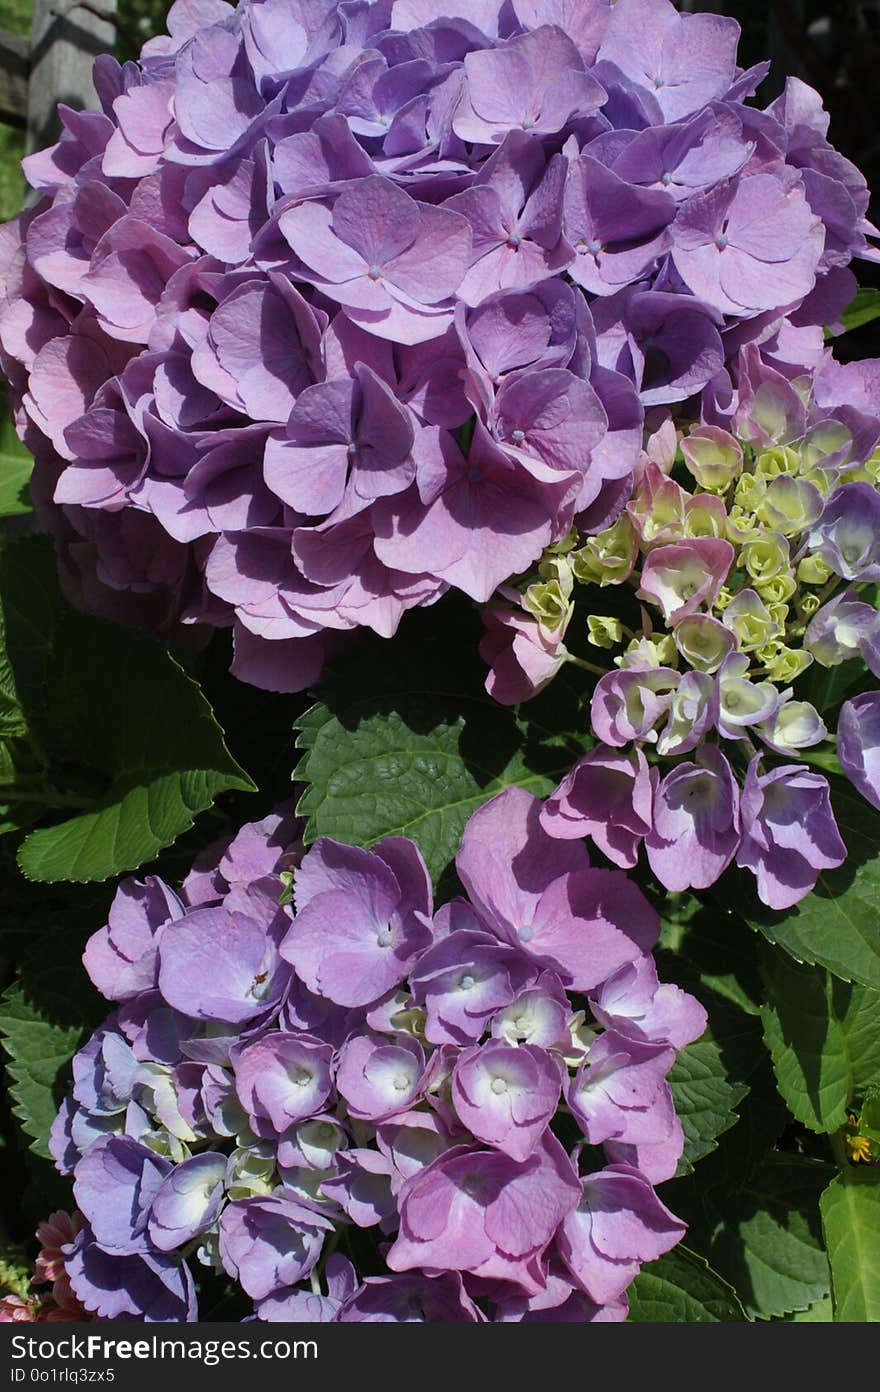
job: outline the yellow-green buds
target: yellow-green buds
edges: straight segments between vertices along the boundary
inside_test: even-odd
[[[714,618],[703,613],[685,618],[675,626],[674,635],[678,650],[691,667],[701,672],[710,673],[716,671],[735,644],[735,637],[731,628]]]
[[[822,495],[812,483],[786,474],[781,474],[770,481],[766,493],[757,510],[758,517],[772,529],[786,536],[793,536],[812,526],[822,514],[824,506]]]
[[[621,657],[614,659],[616,665],[622,668],[645,668],[678,667],[678,656],[673,634],[654,634],[632,640]]]
[[[573,611],[573,603],[569,599],[564,587],[557,579],[544,582],[535,582],[528,587],[523,597],[523,606],[530,613],[550,632],[554,633],[566,627]]]
[[[706,494],[701,494],[688,501],[685,511],[683,534],[688,538],[715,537],[727,537],[728,519],[722,499]]]
[[[749,577],[756,583],[763,583],[789,567],[789,547],[785,537],[778,533],[770,532],[749,539],[743,542],[738,563],[744,566]]]
[[[825,585],[833,573],[819,554],[805,556],[798,565],[796,574],[798,581],[804,584],[820,586]]]
[[[811,592],[807,592],[800,598],[800,610],[804,618],[809,618],[818,611],[821,602],[818,595]]]
[[[723,429],[707,426],[696,428],[688,437],[682,439],[681,448],[687,467],[702,488],[719,493],[724,492],[743,471],[743,451],[737,440]]]
[[[768,606],[785,603],[796,593],[797,584],[794,578],[790,573],[780,572],[780,573],[763,582],[757,584],[756,588],[761,597]]]
[[[589,633],[588,640],[591,644],[600,648],[609,649],[618,645],[623,640],[623,626],[619,619],[609,616],[589,615],[587,620]]]
[[[603,586],[620,583],[627,578],[633,567],[636,554],[636,537],[630,519],[624,513],[613,525],[588,540],[580,549],[571,553],[569,559],[574,577],[583,583],[597,583]]]
[[[775,657],[769,662],[765,664],[765,670],[772,681],[780,685],[788,685],[796,680],[812,663],[813,659],[811,655],[802,649],[795,650],[779,644]]]
[[[765,497],[767,489],[767,479],[762,475],[744,474],[737,483],[734,495],[734,501],[737,508],[744,512],[755,512]]]
[[[801,464],[801,458],[795,450],[787,446],[779,446],[761,451],[756,457],[755,466],[756,473],[769,479],[783,474],[792,475],[799,471]]]
[[[724,610],[723,623],[736,635],[741,649],[746,652],[761,648],[780,634],[780,626],[757,592],[751,589],[744,589],[734,596]]]

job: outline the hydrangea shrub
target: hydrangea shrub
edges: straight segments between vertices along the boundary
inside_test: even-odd
[[[768,65],[741,66],[736,22],[654,0],[484,0],[455,7],[445,0],[178,0],[136,62],[96,61],[97,110],[60,109],[61,139],[24,160],[33,199],[0,233],[0,360],[21,445],[0,452],[0,516],[15,516],[0,554],[0,860],[11,971],[0,1004],[11,1120],[2,1135],[23,1198],[0,1267],[1,1321],[504,1322],[880,1319],[880,362],[833,352],[841,332],[875,312],[851,266],[880,259],[864,177],[832,143],[821,96],[795,77],[762,96]],[[27,451],[34,457],[29,499],[19,493]]]

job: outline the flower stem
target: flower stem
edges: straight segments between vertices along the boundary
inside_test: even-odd
[[[582,669],[601,677],[608,674],[608,669],[600,667],[574,655],[569,652],[567,660]]]

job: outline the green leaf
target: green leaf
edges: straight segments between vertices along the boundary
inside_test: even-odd
[[[460,667],[452,666],[456,649],[467,651],[467,636],[459,634],[448,643],[429,638],[388,653],[387,645],[361,656],[355,670],[343,671],[320,693],[323,699],[296,721],[301,758],[295,777],[307,785],[297,810],[308,818],[305,838],[308,843],[323,835],[365,846],[392,834],[416,840],[436,881],[449,871],[466,821],[481,804],[510,785],[522,786],[537,796],[546,796],[587,746],[587,736],[571,735],[563,717],[568,691],[559,678],[547,694],[518,711],[498,707],[481,688],[486,671],[466,658]]]
[[[106,1004],[91,987],[79,959],[83,947],[76,933],[52,933],[48,949],[32,944],[22,962],[17,976],[0,999],[0,1031],[8,1058],[7,1069],[12,1107],[28,1137],[32,1138],[31,1149],[39,1156],[48,1157],[48,1133],[69,1082],[69,1064],[72,1056],[106,1012]]]
[[[880,815],[842,781],[832,779],[832,800],[837,821],[849,854],[840,869],[820,873],[815,890],[789,910],[777,913],[758,903],[752,878],[744,873],[729,878],[726,886],[732,904],[752,926],[799,961],[823,966],[839,977],[880,990],[880,915],[876,909],[880,899]]]
[[[33,457],[17,437],[9,410],[4,403],[0,402],[0,518],[26,514],[32,510],[28,487],[33,465]]]
[[[821,1214],[831,1269],[834,1316],[836,1321],[863,1322],[880,1322],[880,1175],[875,1171],[849,1169],[836,1176],[821,1197]]]
[[[861,287],[857,292],[854,298],[843,312],[840,319],[845,331],[849,331],[863,326],[880,317],[880,291],[871,287]]]
[[[689,1242],[725,1280],[734,1286],[748,1314],[761,1319],[775,1318],[807,1307],[828,1295],[829,1271],[821,1233],[819,1198],[833,1171],[823,1163],[801,1157],[771,1154],[758,1170],[732,1190],[720,1189],[699,1196],[694,1211],[682,1213],[690,1221]],[[683,1211],[677,1195],[670,1195],[668,1201],[678,1213]]]
[[[676,1110],[682,1124],[685,1140],[683,1155],[679,1165],[679,1174],[685,1174],[691,1171],[695,1163],[713,1150],[717,1143],[717,1138],[736,1123],[738,1119],[734,1109],[748,1093],[748,1085],[731,1079],[725,1067],[721,1050],[714,1040],[704,1039],[689,1046],[679,1054],[668,1078]]]
[[[0,595],[5,617],[7,655],[14,675],[17,699],[27,721],[29,737],[40,749],[47,764],[41,781],[28,778],[27,799],[68,814],[64,821],[32,831],[20,849],[19,863],[26,876],[45,881],[103,879],[138,867],[176,839],[221,792],[231,789],[251,791],[254,785],[226,749],[221,730],[199,688],[157,642],[145,634],[72,611],[59,593],[51,545],[46,538],[32,537],[11,546],[0,555]],[[15,802],[15,785],[6,790],[6,799]]]
[[[864,681],[866,674],[865,664],[859,657],[828,668],[815,661],[802,679],[798,687],[798,699],[810,701],[821,713],[826,713],[841,703],[848,692],[858,683]],[[828,761],[826,766],[833,772],[838,771],[836,756],[829,751],[822,749],[822,757]],[[812,750],[803,750],[799,757],[812,755],[811,762],[816,762],[817,755]]]
[[[821,968],[799,965],[785,954],[767,949],[764,954],[763,973],[769,999],[762,1010],[766,1041],[772,1056],[779,1089],[793,1115],[813,1131],[830,1133],[846,1123],[850,1101],[880,1075],[880,992],[844,982]]]
[[[748,1078],[764,1058],[759,1024],[755,1018],[729,1006],[717,998],[704,993],[700,997],[709,1009],[709,1025],[703,1037],[680,1052],[669,1074],[669,1081],[675,1105],[685,1135],[685,1146],[678,1173],[689,1174],[695,1163],[715,1149],[720,1136],[738,1122],[736,1109],[749,1092]]]
[[[767,1062],[756,1001],[762,988],[756,964],[756,936],[735,920],[688,896],[665,908],[662,935],[664,947],[656,956],[660,979],[677,984],[695,996],[708,1011],[708,1026],[702,1037],[679,1053],[668,1078],[686,1142],[677,1174],[690,1174],[694,1164],[715,1150],[720,1136],[737,1124],[739,1107],[748,1094],[752,1075]],[[654,899],[663,911],[663,899]]]
[[[830,1295],[801,1311],[795,1312],[782,1318],[787,1322],[829,1322],[833,1321],[832,1302]]]
[[[629,1320],[636,1322],[743,1322],[748,1318],[733,1289],[698,1255],[681,1246],[673,1251],[644,1266],[629,1289]]]

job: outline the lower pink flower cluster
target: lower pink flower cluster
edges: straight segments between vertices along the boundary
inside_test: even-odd
[[[80,1213],[71,1214],[57,1210],[37,1226],[36,1238],[40,1245],[28,1294],[11,1293],[0,1297],[0,1322],[80,1322],[93,1320],[94,1316],[85,1309],[74,1293],[66,1271],[63,1248],[73,1242],[84,1223]]]
[[[64,1272],[78,1301],[104,1318],[192,1320],[198,1316],[194,1271],[200,1265],[233,1278],[261,1320],[589,1321],[625,1319],[627,1288],[642,1266],[674,1247],[686,1231],[652,1187],[675,1173],[684,1143],[667,1078],[677,1052],[706,1028],[703,1007],[677,987],[659,984],[651,954],[660,929],[655,911],[622,871],[591,868],[584,844],[553,839],[541,826],[539,800],[511,787],[472,815],[455,862],[465,894],[435,910],[428,871],[414,842],[390,836],[368,850],[322,838],[304,854],[299,826],[284,808],[203,855],[177,893],[155,877],[120,885],[107,924],[89,940],[83,959],[92,980],[117,1009],[73,1060],[73,1088],[53,1127],[52,1148],[61,1172],[71,1173],[84,1226],[63,1249]]]

